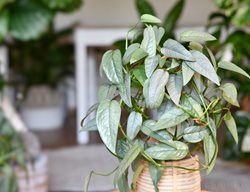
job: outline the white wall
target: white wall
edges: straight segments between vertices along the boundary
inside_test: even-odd
[[[78,11],[70,15],[66,15],[58,14],[55,21],[56,23],[56,28],[59,29],[67,26],[71,24],[76,22],[85,27],[125,27],[133,25],[137,22],[138,19],[136,10],[134,4],[134,0],[85,0],[84,6]],[[202,25],[206,24],[207,19],[210,12],[215,9],[212,0],[186,0],[186,6],[179,24],[181,26],[193,26]],[[176,1],[177,0],[150,0],[153,4],[160,18],[164,18],[165,14]]]

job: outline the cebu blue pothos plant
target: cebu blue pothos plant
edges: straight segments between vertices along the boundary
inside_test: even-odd
[[[159,43],[164,34],[164,29],[155,25],[161,22],[157,17],[145,14],[141,16],[141,20],[146,26],[141,43],[127,42],[125,53],[122,57],[120,50],[109,50],[102,56],[101,69],[108,79],[109,83],[100,87],[99,92],[99,103],[91,107],[83,122],[89,114],[96,111],[96,116],[83,126],[83,130],[98,130],[101,137],[108,150],[120,160],[119,166],[115,170],[115,182],[121,191],[128,191],[127,176],[130,165],[138,176],[136,163],[143,160],[154,166],[151,176],[156,189],[160,173],[164,167],[163,161],[180,160],[191,156],[198,150],[205,154],[205,163],[201,163],[201,169],[205,169],[210,172],[214,166],[218,151],[218,146],[216,138],[216,132],[223,120],[233,136],[234,140],[238,143],[238,137],[235,122],[230,111],[230,105],[239,106],[237,99],[237,89],[232,83],[224,83],[217,73],[221,70],[234,71],[249,77],[242,69],[231,63],[222,61],[216,64],[214,56],[204,42],[212,41],[216,38],[207,33],[195,31],[187,31],[180,34],[180,39],[188,48],[173,39],[167,39],[162,46]],[[122,110],[130,113],[125,123],[119,120],[124,119]],[[90,177],[95,172],[91,172],[86,181],[85,190],[87,191]]]

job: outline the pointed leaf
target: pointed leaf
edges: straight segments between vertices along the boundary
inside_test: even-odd
[[[157,167],[153,164],[149,162],[148,165],[150,175],[154,186],[155,192],[159,192],[158,185],[159,182],[164,172],[164,169],[163,168],[159,168]]]
[[[115,85],[101,85],[98,90],[98,97],[99,101],[101,101],[105,99],[107,99],[111,100],[118,95],[117,88]]]
[[[145,62],[145,69],[146,75],[148,78],[152,75],[154,71],[157,67],[159,62],[159,60],[158,56],[154,56],[152,57],[148,57],[146,58],[144,64]]]
[[[189,48],[193,50],[196,50],[202,52],[203,51],[203,47],[200,43],[191,41],[189,44]]]
[[[147,52],[150,57],[155,56],[156,54],[156,39],[154,31],[152,27],[153,26],[148,26],[144,31],[143,39],[141,43],[141,48],[146,52]]]
[[[139,48],[135,50],[132,54],[130,60],[130,64],[131,64],[135,63],[148,56],[148,53],[143,50],[142,48]]]
[[[141,17],[141,22],[146,23],[161,23],[161,20],[158,18],[152,15],[148,14],[143,14]]]
[[[180,59],[190,61],[195,61],[194,57],[192,55],[183,45],[176,41],[172,39],[168,39],[164,44],[162,49],[161,47],[161,53],[166,56],[172,58]]]
[[[191,52],[193,56],[196,60],[195,62],[191,62],[187,61],[186,64],[192,69],[200,74],[204,76],[208,79],[212,81],[218,85],[220,85],[220,83],[218,75],[217,75],[215,70],[213,66],[210,62],[208,58],[205,55],[198,51],[193,50],[189,51]]]
[[[128,192],[129,190],[128,179],[125,173],[123,174],[122,175],[117,181],[117,185],[118,185],[119,192]]]
[[[112,51],[114,50],[108,50],[103,56],[102,60],[101,65],[107,77],[111,82],[115,84],[119,84],[123,82],[123,76],[122,65],[122,61],[121,52],[118,50]]]
[[[171,66],[168,68],[166,69],[169,70],[174,69],[178,67],[180,64],[181,63],[178,63],[176,59],[172,59]]]
[[[226,125],[228,129],[232,135],[236,143],[238,143],[238,134],[236,125],[235,121],[230,112],[227,112],[224,116],[224,120]]]
[[[84,122],[88,116],[92,113],[96,111],[99,105],[99,103],[95,103],[97,104],[92,105],[88,110],[86,114],[83,119],[82,119],[80,124],[81,124],[82,127],[84,123]]]
[[[177,148],[174,148],[168,145],[164,144],[158,144],[148,148],[144,151],[154,159],[159,160],[178,160],[182,159],[187,155],[188,151],[188,147],[186,144],[179,141],[175,141],[176,147]]]
[[[121,84],[118,86],[119,90],[119,91],[121,98],[128,107],[132,107],[131,96],[131,78],[129,74],[126,74],[125,77],[125,82]]]
[[[116,150],[116,144],[118,131],[118,127],[120,120],[121,113],[121,109],[119,104],[116,100],[111,101],[109,100],[105,100],[100,103],[100,104],[97,110],[96,119],[98,130],[102,140],[107,147],[111,152],[115,154]]]
[[[127,125],[127,136],[132,140],[134,139],[140,130],[140,128],[142,124],[142,117],[140,113],[133,111],[132,111],[129,116],[128,118]]]
[[[126,64],[130,62],[132,54],[133,54],[133,52],[137,50],[140,46],[140,44],[139,43],[136,43],[132,44],[127,48],[123,57],[123,64]]]
[[[184,129],[184,133],[183,137],[185,140],[186,141],[190,143],[197,143],[203,140],[205,136],[209,134],[209,130],[205,127],[201,126],[190,126],[192,127],[188,127]]]
[[[158,46],[165,32],[164,28],[162,27],[153,26],[154,34],[155,32],[156,42]]]
[[[136,8],[137,8],[137,12],[138,12],[140,16],[144,14],[156,15],[154,10],[152,6],[148,1],[149,0],[135,0]]]
[[[195,72],[189,67],[187,65],[185,62],[186,61],[182,62],[182,70],[183,80],[183,84],[184,86],[190,81],[193,76]]]
[[[214,141],[214,140],[211,135],[210,137],[209,135],[208,137],[208,135],[204,137],[204,142],[203,147],[204,145],[205,161],[207,166],[208,166],[207,170],[207,174],[209,174],[213,168],[215,164],[218,151],[218,149],[217,145]]]
[[[142,86],[144,85],[144,83],[147,79],[145,72],[145,67],[142,65],[132,71],[133,74],[135,78],[139,81]]]
[[[165,86],[167,83],[169,76],[168,72],[163,70],[164,69],[157,69],[149,79],[145,81],[143,89],[143,94],[145,98],[146,105],[150,108],[157,108],[161,105],[164,95],[165,90]]]
[[[96,122],[96,118],[93,119],[89,121],[84,125],[82,127],[80,130],[81,131],[97,131],[98,130]]]
[[[236,72],[241,74],[249,78],[250,78],[250,76],[242,69],[236,65],[230,62],[226,61],[221,61],[218,63],[218,67],[224,69]]]
[[[170,96],[170,97],[175,104],[178,105],[180,100],[182,89],[183,84],[181,83],[183,83],[182,76],[181,74],[174,74],[170,75],[168,82],[166,86],[168,92]]]
[[[128,143],[126,139],[124,138],[122,139],[118,139],[117,142],[116,149],[116,153],[118,156],[118,157],[123,159],[129,150],[130,148]]]
[[[207,41],[213,41],[217,39],[213,36],[205,32],[197,31],[185,31],[180,34],[180,41],[189,42],[193,41],[196,42],[203,43]]]
[[[224,99],[231,104],[236,106],[239,107],[239,104],[237,98],[237,90],[235,86],[233,86],[235,85],[231,83],[227,83],[221,86],[222,94]]]

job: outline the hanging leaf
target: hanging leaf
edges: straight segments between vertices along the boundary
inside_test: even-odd
[[[236,65],[230,62],[226,61],[221,61],[218,63],[218,67],[224,69],[236,72],[241,74],[249,78],[250,78],[250,77],[246,72]]]
[[[130,64],[131,64],[135,63],[148,56],[148,53],[143,50],[142,48],[139,48],[135,50],[132,54],[130,60]]]
[[[121,161],[117,170],[114,177],[115,179],[115,183],[117,183],[117,182],[122,176],[132,163],[138,156],[139,155],[141,151],[141,147],[138,145],[133,145],[129,150],[122,161]]]
[[[148,161],[149,174],[150,172],[151,179],[153,183],[155,191],[155,192],[159,192],[158,185],[159,182],[164,172],[164,169],[163,168],[159,168],[157,167],[153,164],[149,162]]]
[[[123,63],[124,65],[128,63],[130,63],[131,57],[134,52],[138,49],[139,49],[140,45],[139,43],[136,43],[132,44],[127,48],[123,57]]]
[[[235,84],[229,83],[225,83],[225,84],[220,87],[220,88],[222,91],[222,95],[225,100],[231,104],[236,106],[239,107],[239,104],[237,98],[237,90],[235,86],[233,85]]]
[[[139,81],[142,86],[144,85],[144,83],[147,79],[145,72],[145,67],[142,65],[132,71],[133,74],[135,78]]]
[[[205,127],[201,126],[190,126],[192,127],[188,127],[184,129],[183,137],[185,141],[189,142],[190,143],[197,143],[203,140],[205,136],[209,134],[209,130]]]
[[[190,81],[193,76],[195,72],[189,67],[187,65],[184,60],[182,63],[182,70],[183,80],[183,84],[184,86]]]
[[[175,141],[176,148],[174,148],[168,145],[164,144],[158,144],[148,148],[145,151],[148,155],[154,159],[159,160],[178,160],[182,159],[187,156],[188,151],[188,147],[186,144],[179,141]]]
[[[148,26],[144,31],[143,39],[141,43],[141,47],[144,51],[148,53],[149,57],[152,57],[156,55],[156,39],[154,31],[152,27],[153,26]]]
[[[226,125],[228,129],[232,135],[236,143],[238,143],[238,134],[236,124],[234,119],[229,111],[224,115],[224,120]]]
[[[125,82],[121,84],[118,86],[119,90],[119,91],[121,98],[128,107],[132,107],[131,96],[131,78],[129,74],[126,74],[125,77]]]
[[[211,118],[209,118],[209,128],[211,132],[214,139],[216,139],[216,134],[217,136],[216,130],[217,132],[216,127],[214,120]]]
[[[144,164],[139,164],[139,162],[137,166],[135,166],[135,170],[133,175],[132,184],[132,189],[135,190],[137,185],[137,182],[140,176],[140,175],[144,169]],[[138,159],[134,160],[137,161],[137,160]]]
[[[183,83],[182,76],[181,74],[171,74],[169,78],[168,82],[166,86],[168,92],[170,96],[170,97],[175,104],[178,105],[180,100],[182,89],[183,84],[181,83]]]
[[[128,179],[126,171],[127,172],[126,170],[124,174],[122,174],[122,176],[117,180],[117,184],[119,191],[120,192],[128,192],[129,190]]]
[[[117,88],[115,85],[101,85],[98,90],[98,100],[101,101],[107,99],[111,100],[118,95]]]
[[[123,83],[123,76],[122,65],[122,61],[121,52],[118,50],[112,51],[114,50],[109,50],[103,55],[101,64],[104,71],[107,77],[111,82],[115,84],[119,84]]]
[[[180,41],[188,42],[195,41],[193,42],[203,43],[207,41],[213,41],[217,39],[213,36],[205,32],[197,31],[185,31],[180,34]]]
[[[205,55],[198,51],[193,50],[189,51],[191,52],[193,56],[196,60],[195,62],[191,62],[187,61],[186,64],[192,69],[218,85],[220,85],[220,81],[218,75],[217,75],[215,70],[209,60]]]
[[[140,128],[142,124],[142,119],[143,121],[141,114],[137,112],[133,111],[132,111],[129,116],[128,118],[127,125],[127,136],[132,140],[136,137],[140,130]]]
[[[161,47],[161,53],[166,56],[172,58],[180,59],[190,61],[195,61],[194,57],[192,55],[183,45],[176,41],[172,39],[168,39],[164,44],[162,49]]]
[[[206,48],[206,49],[208,53],[214,67],[215,68],[217,69],[217,65],[215,57],[211,50],[207,47]]]
[[[127,153],[129,151],[130,147],[126,139],[124,138],[122,139],[118,139],[117,142],[116,149],[116,153],[119,158],[123,159]]]
[[[82,127],[83,125],[83,124],[87,117],[92,113],[96,111],[99,105],[99,103],[95,103],[97,104],[92,105],[88,110],[86,114],[83,119],[82,119],[80,124],[81,124]]]
[[[153,26],[154,34],[155,32],[156,42],[158,46],[161,40],[164,35],[165,31],[163,27],[161,27]]]
[[[97,110],[96,119],[98,130],[102,140],[107,147],[111,152],[115,154],[116,148],[116,144],[118,131],[118,127],[120,120],[121,113],[121,109],[119,104],[118,102],[114,100],[113,101],[107,100],[103,100],[100,104]]]
[[[161,20],[158,18],[152,15],[148,14],[143,14],[141,17],[141,22],[146,23],[161,23]]]
[[[98,130],[96,122],[96,118],[93,119],[89,121],[84,125],[82,127],[80,130],[81,131],[97,131]]]
[[[139,17],[140,16],[144,14],[156,15],[154,10],[152,6],[148,1],[149,0],[135,0],[135,5],[136,3],[137,12],[139,13]]]
[[[147,57],[145,60],[144,65],[145,63],[145,69],[146,75],[149,79],[150,77],[153,73],[156,68],[157,68],[159,61],[159,60],[158,56],[155,56],[151,57]]]
[[[157,108],[161,105],[164,95],[165,90],[165,86],[167,83],[169,76],[168,72],[163,70],[164,69],[157,69],[149,79],[145,81],[143,89],[143,94],[145,98],[146,105],[150,108]]]
[[[207,174],[209,174],[213,168],[215,164],[217,155],[218,153],[218,147],[216,143],[214,141],[212,137],[213,136],[209,136],[207,134],[204,138],[204,142],[203,144],[205,156],[205,161],[207,166],[208,166],[207,170]]]

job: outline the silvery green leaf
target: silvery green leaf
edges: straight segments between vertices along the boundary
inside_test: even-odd
[[[102,68],[104,71],[107,77],[111,82],[115,84],[119,84],[123,82],[123,78],[122,61],[121,52],[118,50],[109,50],[103,55],[101,64]]]
[[[185,121],[183,122],[182,123],[177,125],[176,128],[176,132],[175,132],[177,140],[179,140],[183,137],[184,131],[184,129],[190,126],[188,122]]]
[[[158,144],[148,148],[145,151],[148,155],[154,159],[159,160],[178,160],[182,159],[187,156],[188,151],[188,147],[186,144],[179,141],[174,141],[176,146],[176,148],[174,148],[168,145],[164,144]]]
[[[181,83],[183,83],[182,76],[181,74],[171,74],[169,78],[168,82],[166,86],[168,92],[172,101],[177,105],[178,105],[180,100],[182,89],[183,84]]]
[[[164,97],[165,87],[165,86],[167,83],[169,76],[168,72],[163,70],[164,69],[157,69],[149,79],[145,81],[143,89],[143,93],[147,107],[152,108],[150,109],[157,108],[161,105]]]
[[[172,58],[180,59],[190,61],[195,61],[195,59],[192,55],[183,45],[176,41],[172,39],[168,39],[164,44],[162,49],[161,47],[161,53],[166,56]]]
[[[139,81],[142,86],[144,85],[144,83],[147,79],[145,72],[145,67],[142,65],[132,71],[133,74],[135,78]]]
[[[187,61],[186,64],[192,69],[198,73],[202,75],[208,79],[212,81],[218,85],[220,85],[220,81],[218,75],[217,75],[215,70],[213,66],[209,60],[205,55],[198,51],[193,50],[189,51],[191,52],[193,56],[196,60],[197,61],[193,62]]]
[[[97,131],[98,130],[96,122],[96,118],[93,119],[89,121],[84,125],[82,127],[80,130],[81,131]]]
[[[140,44],[139,43],[135,43],[133,44],[132,44],[127,48],[123,57],[123,64],[131,63],[130,62],[131,56],[135,50],[137,50],[140,46]]]
[[[127,125],[127,136],[132,140],[136,137],[140,130],[140,128],[142,124],[142,119],[143,121],[141,114],[137,112],[133,111],[132,111],[129,116],[128,118]]]
[[[103,100],[100,104],[97,110],[96,117],[96,121],[99,133],[103,142],[111,152],[115,154],[116,150],[116,144],[118,131],[118,127],[120,120],[121,113],[121,109],[119,104],[117,101],[113,100],[114,101],[107,100]]]
[[[207,41],[213,41],[217,39],[213,36],[205,32],[197,31],[185,31],[180,34],[180,41],[189,42],[193,41],[196,42],[203,43]]]
[[[143,39],[141,43],[141,47],[144,51],[148,53],[149,57],[152,57],[156,55],[156,46],[157,44],[155,34],[153,29],[152,26],[148,26],[144,31],[144,34]]]
[[[101,85],[98,90],[98,100],[101,101],[105,99],[107,99],[111,100],[118,95],[117,88],[117,86],[113,85]]]
[[[205,90],[205,86],[202,79],[201,75],[197,73],[195,73],[193,79],[196,86],[199,92],[200,93],[201,93]]]
[[[195,101],[201,105],[202,105],[202,102],[200,98],[198,93],[193,89],[190,89],[190,87],[186,86],[185,85],[184,89],[186,93],[192,97]]]
[[[204,117],[203,110],[200,104],[191,97],[189,96],[183,96],[181,101],[180,104],[180,108],[184,110],[185,111],[186,111],[193,117],[201,119]]]
[[[175,59],[172,59],[171,66],[168,68],[166,69],[169,70],[174,69],[180,65]]]
[[[130,64],[131,64],[135,63],[148,56],[148,53],[143,50],[142,48],[139,48],[135,50],[132,54],[130,60]]]
[[[231,104],[236,106],[239,107],[239,104],[237,98],[237,90],[235,86],[233,85],[235,84],[230,83],[227,83],[223,84],[220,88],[222,91],[222,95],[225,100]]]
[[[193,76],[195,72],[189,67],[187,65],[184,60],[182,63],[182,70],[183,80],[183,84],[184,86],[190,81]]]
[[[209,118],[209,128],[214,139],[215,137],[216,139],[217,132],[216,134],[217,129],[216,131],[216,126],[214,120],[211,118]]]
[[[250,76],[242,69],[236,65],[230,62],[226,61],[221,61],[218,63],[218,67],[224,69],[236,72],[241,74],[249,78],[250,78]]]
[[[145,68],[146,76],[149,78],[157,67],[159,62],[159,60],[158,56],[155,56],[151,57],[147,57],[145,60],[144,65],[145,63]]]
[[[238,134],[236,124],[234,119],[229,111],[224,115],[224,121],[228,129],[232,135],[236,143],[238,143]]]
[[[154,34],[155,32],[156,42],[158,46],[165,32],[164,28],[162,27],[153,26]]]
[[[173,107],[171,108],[163,114],[153,128],[154,131],[160,130],[172,127],[177,125],[181,123],[190,117],[189,116],[189,115],[181,109],[180,109],[176,107]]]
[[[157,112],[158,116],[158,120],[164,113],[168,113],[166,112],[168,111],[172,108],[173,108],[175,104],[170,100],[164,100],[161,105],[158,109]]]
[[[202,52],[203,48],[203,47],[200,43],[196,42],[190,42],[189,44],[189,48],[193,50],[196,50]]]
[[[117,185],[120,192],[128,192],[129,190],[128,179],[126,175],[127,174],[125,170],[125,173],[123,174],[122,175],[117,181]]]
[[[84,122],[88,116],[92,113],[96,111],[99,105],[99,103],[95,103],[97,104],[92,105],[88,110],[86,114],[83,119],[82,119],[80,124],[81,124],[82,127],[84,123]]]
[[[119,156],[117,157],[124,158],[128,151],[129,151],[129,147],[130,148],[128,143],[126,139],[118,139],[117,141],[116,150],[116,154]]]
[[[206,49],[208,53],[212,63],[215,68],[217,68],[217,65],[215,57],[211,50],[207,47],[206,48]]]
[[[218,147],[216,143],[214,141],[213,137],[208,135],[207,134],[204,138],[204,145],[203,143],[205,157],[205,161],[207,166],[208,166],[207,170],[207,174],[209,174],[213,168],[215,164],[217,155],[218,153]]]
[[[205,127],[201,126],[190,126],[192,127],[188,127],[184,129],[183,137],[185,141],[189,142],[190,143],[197,143],[203,140],[205,136],[209,134],[209,130]]]
[[[164,66],[166,62],[166,58],[164,57],[160,57],[162,56],[158,55],[159,61],[159,66],[162,67]]]
[[[151,178],[152,181],[154,186],[155,192],[159,192],[158,185],[159,182],[164,172],[164,169],[163,168],[159,168],[153,164],[149,162],[148,161],[148,166]]]
[[[126,74],[125,77],[125,82],[119,85],[118,84],[119,91],[121,98],[128,107],[132,107],[131,96],[131,78],[129,74]]]
[[[148,14],[143,14],[141,17],[141,22],[148,23],[161,23],[161,20],[158,18],[152,15]]]

